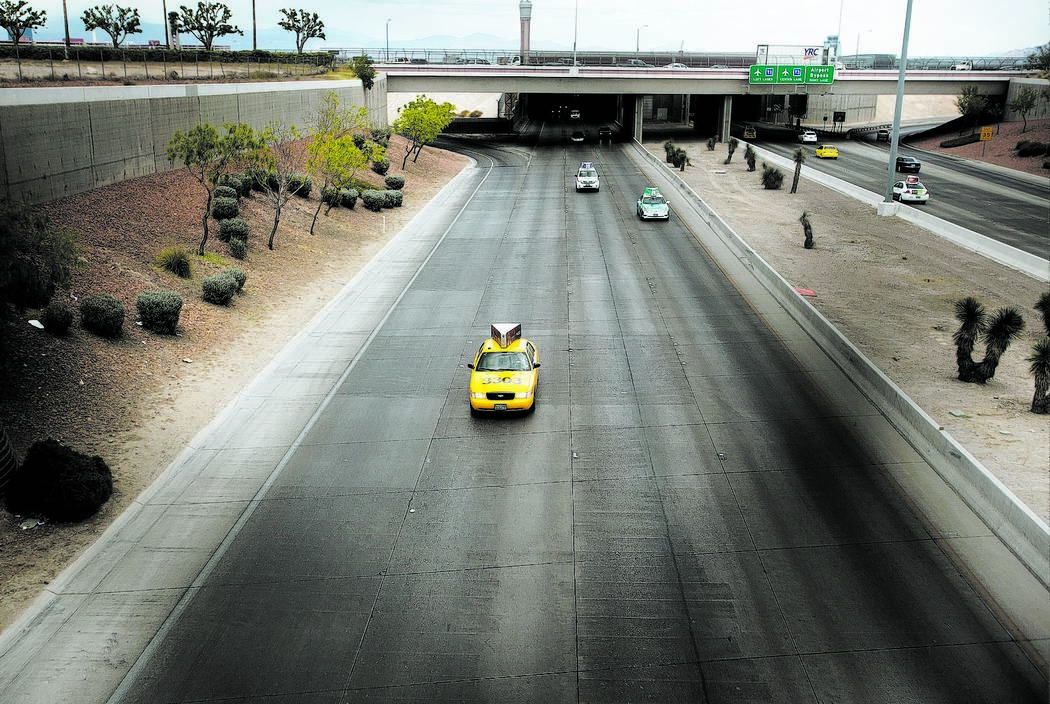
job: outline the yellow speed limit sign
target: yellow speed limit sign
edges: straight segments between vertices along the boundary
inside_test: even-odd
[[[993,127],[981,127],[980,141],[988,141],[992,140],[993,134]]]

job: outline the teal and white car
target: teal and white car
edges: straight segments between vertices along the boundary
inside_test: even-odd
[[[657,187],[648,187],[643,192],[637,203],[637,213],[639,218],[643,220],[658,219],[669,220],[669,204]]]

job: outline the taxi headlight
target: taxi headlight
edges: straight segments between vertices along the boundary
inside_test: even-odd
[[[470,392],[470,397],[474,399],[484,399],[485,397],[485,393],[483,392]]]
[[[526,399],[531,396],[531,392],[527,391],[522,392],[515,392],[515,399]]]

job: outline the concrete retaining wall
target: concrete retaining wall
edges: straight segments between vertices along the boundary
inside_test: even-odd
[[[875,404],[942,478],[986,525],[1014,552],[1030,573],[1036,577],[1045,589],[1050,585],[1050,528],[952,437],[944,431],[898,387],[876,367],[743,240],[688,186],[682,184],[680,190],[688,195],[707,223],[736,258],[751,270],[767,290]],[[637,151],[648,161],[667,173],[666,164],[636,143]]]
[[[164,151],[176,129],[186,131],[202,121],[220,127],[226,123],[245,123],[259,130],[272,121],[306,127],[316,114],[324,94],[334,90],[346,105],[365,106],[374,125],[387,125],[386,78],[377,75],[374,87],[366,92],[358,81],[307,81],[271,83],[55,88],[19,88],[0,91],[0,191],[10,199],[32,203],[45,202],[121,181],[172,169]]]

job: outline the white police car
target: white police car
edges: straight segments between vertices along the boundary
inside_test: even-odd
[[[575,176],[575,188],[577,192],[587,190],[599,191],[600,187],[599,177],[596,170],[593,166],[592,162],[582,162]]]

